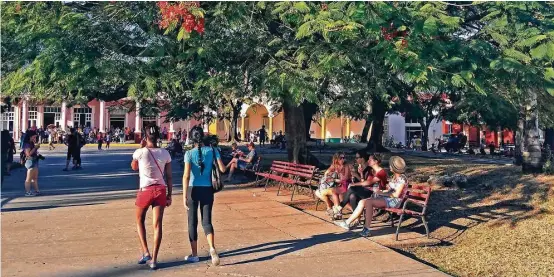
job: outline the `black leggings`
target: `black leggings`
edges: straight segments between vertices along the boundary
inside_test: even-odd
[[[349,202],[352,208],[352,209],[356,209],[357,205],[360,200],[365,199],[371,197],[371,196],[373,192],[370,190],[366,188],[359,186],[351,186],[347,191],[342,202],[340,204],[341,207],[345,207]]]
[[[203,230],[206,235],[211,234],[214,232],[212,224],[212,211],[214,199],[213,187],[204,187],[194,186],[189,188],[191,191],[189,199],[187,200],[188,214],[188,225],[189,241],[198,241],[198,234],[197,230],[198,222],[198,209],[200,205],[200,210]]]

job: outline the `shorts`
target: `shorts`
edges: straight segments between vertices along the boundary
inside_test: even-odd
[[[67,160],[71,160],[72,157],[74,160],[78,160],[80,157],[80,149],[74,149],[72,150],[68,150],[67,155]]]
[[[403,201],[399,198],[393,197],[384,197],[385,203],[386,201],[387,208],[399,208],[402,202]]]
[[[26,159],[25,164],[24,164],[27,170],[28,168],[28,170],[38,168],[38,159]]]
[[[138,189],[135,205],[141,208],[145,208],[159,206],[165,207],[167,205],[167,201],[166,186],[164,185],[153,185],[143,188]]]
[[[326,189],[318,189],[319,194],[323,197],[326,197],[331,196],[335,193],[335,189],[333,188],[328,188]]]
[[[250,163],[248,163],[242,160],[238,160],[237,163],[237,167],[242,170],[250,169],[252,168],[252,164]]]

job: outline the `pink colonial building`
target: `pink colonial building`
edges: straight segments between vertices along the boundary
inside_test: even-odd
[[[202,122],[193,119],[173,122],[166,122],[166,112],[146,117],[140,116],[137,110],[141,107],[131,99],[125,98],[120,100],[109,102],[93,100],[84,105],[69,106],[64,102],[60,104],[46,103],[38,103],[30,99],[22,99],[8,111],[2,114],[0,118],[0,130],[8,129],[16,141],[20,139],[21,132],[29,128],[41,128],[53,124],[64,130],[73,127],[84,127],[97,128],[101,133],[117,127],[122,128],[127,127],[134,129],[139,136],[143,126],[153,123],[163,128],[165,127],[171,136],[174,132],[186,130]],[[279,103],[265,101],[255,101],[251,104],[243,104],[238,124],[239,131],[243,140],[249,140],[246,136],[248,131],[258,131],[264,124],[269,134],[285,131],[284,113],[279,111]],[[365,122],[352,120],[346,117],[338,117],[328,118],[319,115],[316,120],[312,122],[310,134],[312,138],[338,142],[341,138],[361,135]],[[217,135],[222,139],[229,133],[230,123],[226,120],[217,120],[203,126],[206,132]]]
[[[133,106],[132,100],[122,99],[123,100],[109,102],[93,100],[84,105],[75,105],[70,107],[64,102],[60,104],[38,103],[31,100],[20,100],[17,105],[13,105],[11,109],[1,115],[0,120],[0,129],[5,130],[9,130],[15,140],[19,140],[22,132],[30,128],[38,128],[45,127],[52,124],[68,132],[67,128],[76,127],[85,127],[96,128],[101,132],[105,132],[110,130],[110,128],[121,128],[128,127],[132,129],[134,128],[136,133],[140,133],[143,126],[153,123],[166,128],[170,132],[196,125],[201,122],[194,120],[169,123],[165,123],[165,111],[160,114],[146,117],[140,116],[136,110],[141,107],[136,104],[136,109],[129,112],[129,106]]]

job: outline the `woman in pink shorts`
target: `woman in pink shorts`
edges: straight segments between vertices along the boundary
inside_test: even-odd
[[[351,176],[352,166],[346,162],[346,157],[344,152],[337,152],[332,159],[332,163],[328,170],[325,172],[318,189],[315,193],[317,197],[327,204],[327,214],[333,219],[340,219],[342,215],[340,204],[351,180]]]
[[[162,224],[164,209],[171,205],[172,183],[171,158],[169,152],[165,149],[156,147],[160,135],[159,130],[156,126],[146,128],[145,132],[146,138],[141,145],[142,147],[134,152],[131,166],[133,170],[139,170],[140,187],[137,193],[136,203],[136,219],[138,232],[142,250],[142,255],[138,263],[143,264],[148,263],[149,267],[153,270],[157,269],[157,259],[162,237]],[[151,205],[153,211],[154,239],[154,247],[151,255],[147,245],[145,223],[144,223],[147,211]]]

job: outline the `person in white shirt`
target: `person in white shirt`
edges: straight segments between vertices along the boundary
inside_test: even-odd
[[[49,150],[55,149],[55,147],[53,143],[54,139],[53,138],[54,134],[54,130],[50,129],[48,132],[48,142]]]
[[[159,130],[156,126],[152,126],[145,129],[146,140],[141,144],[141,148],[136,150],[133,155],[133,160],[131,164],[132,170],[139,170],[140,183],[140,187],[137,193],[136,204],[136,213],[137,229],[142,249],[142,255],[138,263],[143,264],[148,263],[152,270],[157,269],[157,259],[162,237],[162,224],[164,209],[171,205],[172,185],[172,181],[171,158],[169,152],[165,149],[157,147],[157,142],[159,138]],[[146,213],[151,205],[153,212],[154,238],[155,243],[152,255],[150,255],[146,239],[145,221]]]

